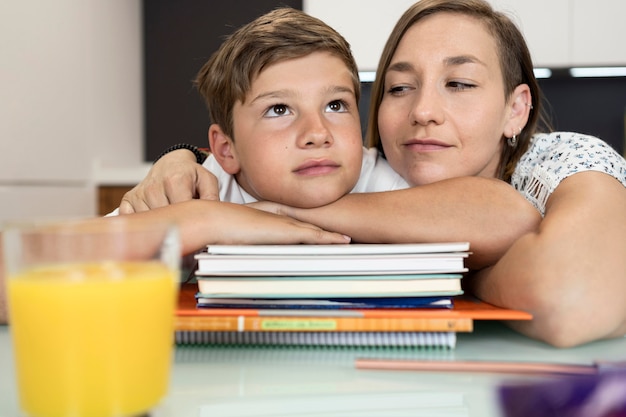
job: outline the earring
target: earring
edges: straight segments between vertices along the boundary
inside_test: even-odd
[[[507,142],[510,147],[515,147],[517,144],[518,139],[516,134],[512,134],[514,135],[512,137],[507,139]],[[518,136],[520,133],[521,135],[522,128],[519,128]]]
[[[517,135],[514,134],[513,136],[507,139],[507,142],[510,147],[515,147],[517,144]]]

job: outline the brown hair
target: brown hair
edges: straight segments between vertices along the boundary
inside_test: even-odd
[[[233,134],[233,123],[232,112],[236,101],[244,102],[253,80],[265,67],[281,61],[302,57],[318,51],[328,52],[341,59],[352,73],[354,89],[357,103],[360,97],[360,85],[357,66],[350,49],[349,43],[337,32],[322,21],[296,9],[288,8],[278,8],[241,27],[227,38],[220,47],[203,66],[196,77],[195,84],[206,102],[212,122],[220,125],[224,132],[232,138]]]
[[[493,9],[490,4],[482,0],[421,0],[409,8],[401,17],[394,28],[384,48],[378,66],[376,79],[372,88],[367,136],[367,146],[375,146],[383,153],[378,127],[378,110],[383,97],[384,77],[393,56],[406,31],[424,17],[443,12],[463,14],[477,19],[482,22],[496,41],[504,83],[504,93],[507,100],[518,85],[525,84],[529,86],[532,97],[532,106],[527,126],[517,135],[518,141],[517,147],[503,146],[497,177],[508,182],[520,158],[528,148],[532,135],[536,132],[539,118],[548,126],[547,120],[543,114],[541,106],[541,92],[534,74],[531,56],[522,34],[509,17]]]

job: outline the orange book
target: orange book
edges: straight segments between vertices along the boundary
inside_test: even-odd
[[[309,332],[414,332],[471,332],[473,328],[473,320],[469,318],[410,318],[392,317],[388,318],[370,317],[337,317],[303,316],[294,317],[278,316],[220,315],[212,316],[203,315],[199,316],[177,316],[175,322],[175,330],[180,331],[223,331],[240,332],[245,331],[282,332],[286,331]]]
[[[442,331],[471,332],[473,328],[473,320],[529,320],[533,317],[528,313],[522,311],[500,308],[473,298],[465,296],[454,298],[454,305],[452,309],[421,308],[407,309],[327,310],[277,310],[222,308],[197,308],[195,296],[197,285],[182,285],[179,297],[179,304],[176,314],[176,329],[190,331],[360,331]]]

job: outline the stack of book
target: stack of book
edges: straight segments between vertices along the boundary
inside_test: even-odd
[[[183,286],[176,318],[176,340],[177,344],[320,346],[356,346],[455,347],[457,332],[473,331],[473,320],[478,318],[509,319],[529,319],[525,313],[502,309],[462,297],[461,280],[466,270],[464,260],[469,254],[469,243],[457,242],[429,244],[278,245],[211,246],[197,256],[196,284]]]

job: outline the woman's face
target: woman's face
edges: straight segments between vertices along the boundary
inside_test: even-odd
[[[479,20],[461,14],[439,13],[420,20],[406,32],[398,47],[384,76],[384,90],[378,117],[379,131],[384,151],[391,166],[412,185],[422,185],[449,178],[463,176],[495,177],[503,144],[503,134],[518,133],[508,123],[512,110],[505,98],[503,80],[495,40]]]

